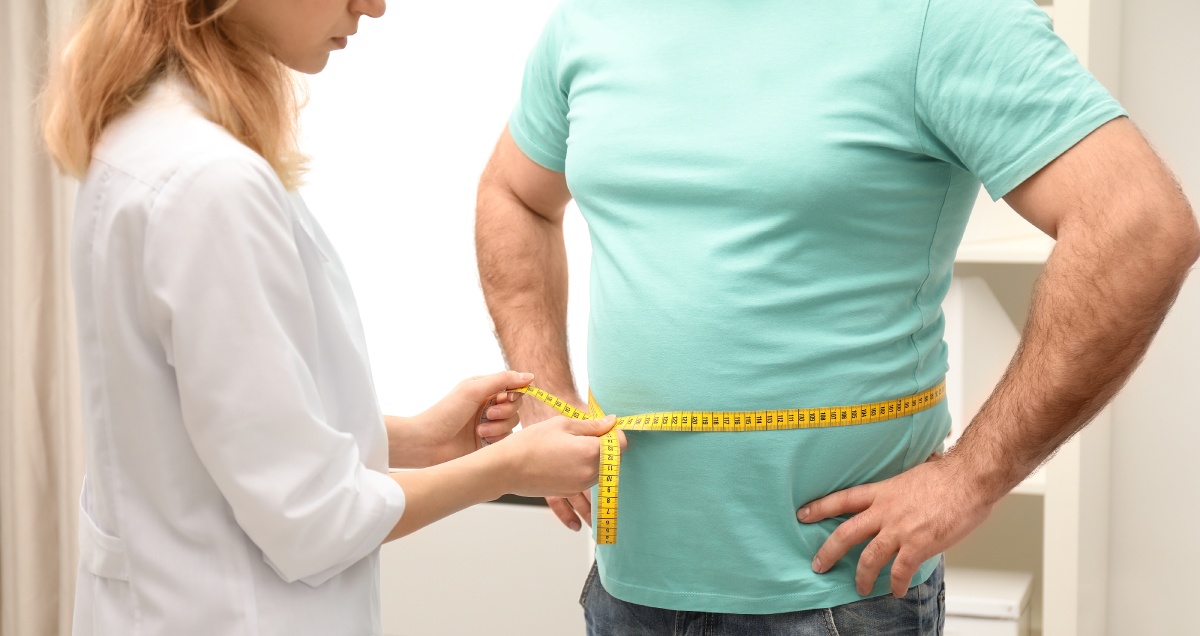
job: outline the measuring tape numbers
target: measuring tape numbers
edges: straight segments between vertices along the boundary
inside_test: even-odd
[[[934,387],[913,395],[879,402],[842,406],[789,409],[720,412],[708,411],[675,411],[619,416],[613,428],[601,438],[597,514],[594,523],[597,544],[612,544],[616,543],[618,498],[621,453],[617,430],[696,432],[739,432],[826,428],[874,423],[904,417],[929,409],[945,399],[945,381]],[[605,415],[589,390],[588,410],[584,411],[539,388],[528,386],[511,390],[528,395],[546,404],[565,416],[576,419],[600,419]]]

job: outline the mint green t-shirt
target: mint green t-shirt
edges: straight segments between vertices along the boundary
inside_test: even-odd
[[[1053,32],[1048,17],[1030,0],[567,0],[554,13],[528,60],[521,98],[510,120],[511,135],[530,159],[564,175],[590,230],[592,245],[588,378],[596,399],[609,414],[679,410],[753,410],[867,403],[909,395],[938,384],[948,370],[941,304],[950,282],[953,259],[981,182],[999,198],[1101,125],[1125,113]],[[776,613],[834,606],[859,600],[853,580],[861,545],[822,576],[811,572],[811,559],[842,518],[811,525],[796,522],[797,507],[834,491],[887,478],[923,462],[943,441],[951,424],[945,404],[914,416],[866,425],[816,430],[737,433],[631,432],[621,474],[618,542],[596,551],[603,585],[617,599],[660,608],[735,613]],[[872,594],[887,593],[889,571],[885,569]],[[923,581],[937,564],[931,559],[913,582]]]

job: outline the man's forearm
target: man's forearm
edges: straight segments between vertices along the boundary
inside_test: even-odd
[[[1096,415],[1121,387],[1141,359],[1179,291],[1188,269],[1196,259],[1196,224],[1183,203],[1183,211],[1172,213],[1174,220],[1150,229],[1131,224],[1124,227],[1061,227],[1059,241],[1038,281],[1020,347],[1002,380],[948,457],[959,459],[972,480],[999,499]]]
[[[486,177],[480,188],[476,221],[476,244],[481,285],[507,364],[510,368],[535,373],[534,384],[569,399],[577,396],[570,367],[566,333],[568,289],[567,262],[561,220],[551,220],[531,210],[518,198],[499,184],[489,183]]]
[[[506,127],[480,180],[476,214],[476,248],[482,288],[508,367],[534,374],[533,384],[582,407],[570,368],[566,327],[568,299],[568,266],[562,224],[565,207],[571,197],[564,174],[536,164],[523,153]],[[590,520],[590,505],[582,493],[567,498],[549,497],[546,502],[559,519],[574,531]],[[550,408],[533,399],[524,399],[519,412],[522,424],[533,424],[557,414]]]

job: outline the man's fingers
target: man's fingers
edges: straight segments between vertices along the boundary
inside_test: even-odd
[[[566,499],[557,497],[547,497],[546,500],[549,507],[562,523],[573,531],[578,531],[581,527],[580,522],[570,503]]]
[[[576,495],[571,496],[567,500],[576,513],[590,528],[591,525],[591,503],[589,498],[586,493],[581,493]]]
[[[617,432],[620,448],[623,452],[627,449],[628,443],[624,430],[618,430]]]
[[[893,596],[897,598],[903,597],[908,591],[912,584],[913,579],[924,560],[911,551],[901,548],[892,566],[890,579]]]
[[[902,548],[896,541],[878,535],[864,549],[859,559],[855,577],[856,589],[861,596],[866,596],[874,587],[883,568],[891,561],[890,586],[893,596],[899,598],[906,595],[923,559],[912,557],[913,552]]]
[[[882,570],[898,551],[898,546],[887,537],[881,535],[875,537],[864,549],[859,558],[855,577],[856,589],[860,596],[866,596],[873,588]]]
[[[842,515],[858,513],[869,508],[873,501],[876,484],[866,484],[833,493],[810,503],[800,508],[797,512],[797,518],[802,522],[811,523]]]
[[[832,533],[819,550],[812,563],[812,570],[820,574],[827,571],[855,545],[865,542],[879,532],[879,522],[872,517],[868,511],[857,515],[844,522]]]

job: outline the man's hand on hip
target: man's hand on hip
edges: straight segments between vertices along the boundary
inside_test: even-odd
[[[833,493],[808,504],[797,511],[797,518],[803,523],[812,523],[840,515],[855,514],[834,531],[817,553],[811,566],[816,573],[825,573],[854,546],[869,541],[859,559],[855,578],[857,591],[864,596],[870,593],[884,566],[895,557],[891,572],[892,594],[899,598],[908,592],[913,577],[923,562],[937,555],[964,538],[987,518],[998,496],[971,485],[953,457],[943,457],[930,460],[892,478],[876,483],[861,485]]]

